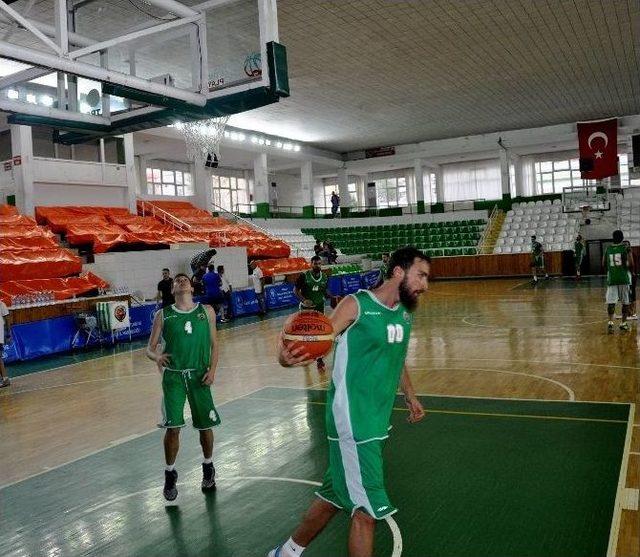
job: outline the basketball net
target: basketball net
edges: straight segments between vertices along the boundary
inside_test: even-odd
[[[181,132],[185,140],[187,152],[187,157],[194,162],[202,162],[206,161],[209,155],[214,156],[220,159],[220,143],[222,139],[226,125],[230,117],[228,115],[222,117],[177,124],[176,126]]]

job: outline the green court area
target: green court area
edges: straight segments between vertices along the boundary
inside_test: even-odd
[[[385,522],[378,526],[375,556],[417,557],[596,556],[607,553],[632,408],[629,404],[579,403],[424,396],[422,400],[430,413],[421,424],[408,424],[400,397],[393,415],[393,430],[386,447],[386,479],[391,500],[401,510],[394,516],[402,541]],[[207,496],[200,492],[200,450],[195,431],[185,428],[178,463],[180,495],[174,504],[166,504],[162,496],[163,469],[161,431],[150,433],[1,490],[3,533],[0,542],[0,555],[78,555],[259,557],[288,536],[313,497],[313,483],[321,479],[326,463],[326,442],[324,434],[325,393],[321,390],[266,388],[220,406],[223,423],[216,431],[214,458],[219,479],[217,493]],[[337,557],[346,554],[347,517],[342,513],[305,553],[307,557]],[[61,442],[74,435],[62,426]]]

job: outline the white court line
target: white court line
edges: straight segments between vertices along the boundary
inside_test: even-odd
[[[632,437],[632,427],[634,419],[635,408],[635,404],[630,404],[630,408],[622,462],[621,464],[615,501],[607,553],[607,557],[615,557],[616,553],[623,507],[623,498],[626,480],[629,459],[629,455]]]
[[[507,370],[503,370],[480,368],[468,368],[446,367],[422,368],[414,368],[410,370],[413,372],[423,373],[435,370],[445,370],[468,371],[478,371],[499,373],[513,375],[530,377],[549,382],[558,386],[564,390],[569,396],[569,401],[575,401],[575,394],[573,390],[564,384],[556,380],[550,378],[535,374],[523,372],[518,372]]]
[[[580,326],[589,324],[604,323],[608,320],[602,319],[588,322],[570,323],[558,325],[545,324],[541,325],[523,326],[516,326],[514,325],[510,326],[488,325],[473,322],[469,321],[469,317],[463,317],[462,322],[470,326],[498,329],[533,329],[543,327],[548,329],[551,328],[560,328]]]
[[[23,482],[46,473],[95,455],[119,445],[155,432],[161,430],[156,426],[154,429],[148,430],[142,433],[130,435],[111,442],[107,446],[90,452],[78,457],[52,467],[47,468],[18,480],[6,484],[0,485],[0,492],[6,488]],[[217,407],[221,407],[229,403],[248,397],[266,387],[260,387],[252,391],[220,403]]]
[[[542,364],[556,364],[575,365],[599,367],[623,369],[629,369],[640,370],[640,367],[634,366],[621,366],[615,365],[590,363],[567,361],[546,361],[523,359],[484,358],[463,357],[443,357],[432,356],[428,357],[421,357],[409,358],[413,360],[462,360],[485,361],[508,362],[516,362]]]
[[[153,376],[160,376],[160,374],[156,372],[157,373],[150,373],[121,376],[89,380],[44,386],[31,389],[7,392],[3,395],[6,397],[15,396],[23,394],[46,390],[67,387],[102,382],[112,382],[123,379],[128,379]]]
[[[317,487],[322,486],[321,482],[303,479],[295,478],[260,476],[232,476],[226,477],[216,477],[216,482],[233,481],[270,481],[295,483]],[[124,495],[99,504],[82,511],[81,515],[85,515],[119,502],[152,491],[159,491],[159,487],[153,487]],[[393,518],[390,516],[384,519],[387,523],[391,531],[393,539],[393,548],[391,557],[401,557],[403,545],[401,533],[397,524]],[[197,468],[186,474],[192,474],[199,469]],[[179,482],[178,485],[184,485]]]

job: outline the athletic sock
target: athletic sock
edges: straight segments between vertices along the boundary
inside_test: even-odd
[[[166,465],[165,470],[170,472],[174,470],[175,468],[175,464],[171,464],[173,465]]]
[[[211,464],[212,462],[212,458],[207,458],[203,459],[203,464]]]
[[[282,546],[282,551],[281,553],[282,557],[297,557],[301,555],[306,548],[297,544],[290,537]]]

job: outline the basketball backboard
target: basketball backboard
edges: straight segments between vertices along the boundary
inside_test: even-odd
[[[33,1],[19,0],[10,5],[0,2],[0,14],[5,20],[3,38],[0,42],[0,110],[11,113],[9,123],[50,125],[60,130],[60,141],[71,143],[91,137],[119,134],[173,123],[237,113],[275,102],[288,95],[286,51],[278,42],[276,0],[212,0],[201,2],[189,0],[48,0],[38,3],[37,13],[31,8]]]

